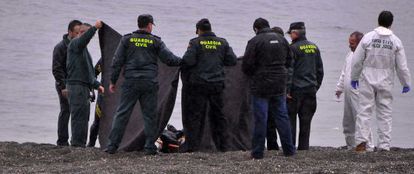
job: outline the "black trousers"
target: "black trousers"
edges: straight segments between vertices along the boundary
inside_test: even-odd
[[[102,116],[102,112],[101,107],[103,103],[102,104],[103,99],[101,95],[99,94],[96,105],[95,110],[95,115],[93,123],[90,128],[89,142],[87,146],[90,147],[94,147],[96,143],[97,137],[98,139],[99,129],[100,119]]]
[[[224,85],[212,85],[208,86],[189,86],[185,87],[188,91],[187,99],[186,100],[192,106],[188,108],[188,118],[182,122],[187,123],[184,129],[185,130],[187,146],[189,152],[198,151],[200,148],[200,144],[203,138],[204,122],[206,115],[208,118],[212,137],[217,150],[224,152],[229,150],[228,145],[229,134],[227,126],[228,122],[227,118],[224,116],[223,109],[224,104],[223,101],[223,93]]]
[[[296,144],[296,132],[297,118],[299,118],[299,137],[298,150],[309,150],[309,140],[311,128],[311,122],[317,107],[316,93],[296,93],[292,92],[292,99],[288,99],[288,111],[291,123],[292,131],[293,143]]]
[[[121,90],[121,95],[120,102],[113,120],[111,131],[109,136],[109,140],[108,149],[112,148],[117,149],[122,140],[125,130],[135,106],[138,101],[141,107],[142,112],[144,121],[144,131],[146,136],[145,143],[145,150],[149,152],[153,152],[157,150],[155,143],[159,135],[158,128],[159,122],[159,118],[157,117],[157,113],[158,84],[150,81],[143,80],[141,81],[125,80],[122,86]]]
[[[274,118],[269,116],[267,122],[267,132],[266,136],[267,144],[267,150],[279,150],[279,147],[277,141],[277,136],[275,120]]]
[[[58,93],[60,108],[60,112],[58,116],[57,135],[58,133],[57,145],[69,145],[68,141],[69,137],[68,128],[70,116],[70,109],[68,99],[63,96],[61,90],[56,86],[57,93]]]

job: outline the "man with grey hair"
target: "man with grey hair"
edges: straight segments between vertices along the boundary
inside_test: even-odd
[[[307,40],[305,26],[304,22],[296,22],[291,24],[288,33],[292,39],[292,43],[290,47],[293,54],[293,68],[290,72],[293,74],[291,83],[288,87],[288,108],[292,129],[292,134],[294,145],[296,141],[296,121],[298,115],[299,121],[299,137],[298,150],[309,150],[309,141],[311,126],[311,121],[316,110],[317,103],[316,94],[322,83],[323,75],[324,77],[323,65],[319,49],[315,44]]]

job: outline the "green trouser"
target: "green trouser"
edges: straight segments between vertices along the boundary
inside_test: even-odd
[[[112,127],[109,137],[109,142],[108,149],[113,148],[117,149],[122,139],[127,125],[135,105],[138,100],[139,100],[144,120],[144,131],[146,136],[145,145],[145,151],[156,151],[155,141],[158,137],[158,126],[159,120],[156,115],[157,105],[158,88],[158,84],[150,81],[146,81],[142,80],[138,81],[126,80],[125,81],[122,86],[121,97],[120,102],[113,120]]]
[[[88,125],[90,110],[90,99],[89,92],[90,92],[89,88],[83,85],[67,85],[68,93],[68,99],[70,107],[71,121],[71,132],[72,130],[71,144],[72,146],[85,147],[87,139],[88,131]]]

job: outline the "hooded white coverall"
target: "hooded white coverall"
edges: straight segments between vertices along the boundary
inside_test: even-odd
[[[359,109],[359,96],[358,98],[359,93],[358,89],[353,89],[351,85],[351,72],[353,52],[352,51],[347,54],[344,66],[343,65],[342,71],[340,76],[336,87],[336,91],[342,92],[344,95],[344,104],[343,123],[342,121],[343,127],[343,132],[345,136],[346,146],[347,144],[348,149],[352,149],[356,146],[355,139],[355,131],[356,119]],[[369,140],[367,143],[370,150],[374,148],[373,139],[373,134],[369,134]]]
[[[376,113],[378,128],[378,148],[389,151],[390,147],[392,124],[391,107],[393,98],[391,92],[394,82],[395,70],[402,86],[410,87],[410,75],[404,50],[402,43],[398,37],[394,35],[392,31],[384,27],[379,27],[364,36],[360,42],[356,50],[352,59],[352,65],[351,79],[354,81],[359,80],[359,94],[360,111],[357,116],[356,127],[356,143],[368,142],[371,131],[370,124],[370,120],[374,113],[374,108],[376,108]]]

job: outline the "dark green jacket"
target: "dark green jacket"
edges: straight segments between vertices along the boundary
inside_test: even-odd
[[[223,83],[225,78],[224,66],[234,66],[237,62],[237,58],[232,49],[226,40],[222,38],[218,37],[212,32],[207,32],[194,39],[190,40],[189,46],[183,58],[183,71],[188,73],[188,82],[193,85],[204,85],[218,83]]]
[[[122,68],[124,68],[123,74],[126,80],[148,80],[158,84],[157,74],[158,76],[158,59],[169,66],[181,66],[181,59],[173,54],[166,46],[163,41],[159,37],[147,32],[142,30],[139,30],[132,33],[126,35],[122,37],[115,53],[114,58],[112,64],[113,72],[111,78],[111,83],[115,84],[119,77]]]
[[[100,85],[99,81],[96,80],[94,67],[93,67],[91,55],[89,53],[87,46],[90,41],[94,35],[97,29],[94,27],[92,27],[81,36],[77,38],[72,39],[68,47],[67,68],[67,84],[72,85],[78,84],[79,85],[83,85],[87,86],[91,88],[97,89]]]
[[[56,82],[56,86],[61,90],[66,88],[65,85],[65,80],[67,76],[66,66],[67,56],[67,48],[70,42],[69,37],[68,39],[68,34],[64,34],[63,37],[62,41],[59,42],[54,48],[53,53],[52,72]]]
[[[303,36],[292,42],[291,47],[294,56],[292,84],[289,87],[289,92],[308,93],[316,93],[319,89],[322,83],[323,77],[324,76],[323,65],[319,49],[315,44],[307,40],[305,36]]]

